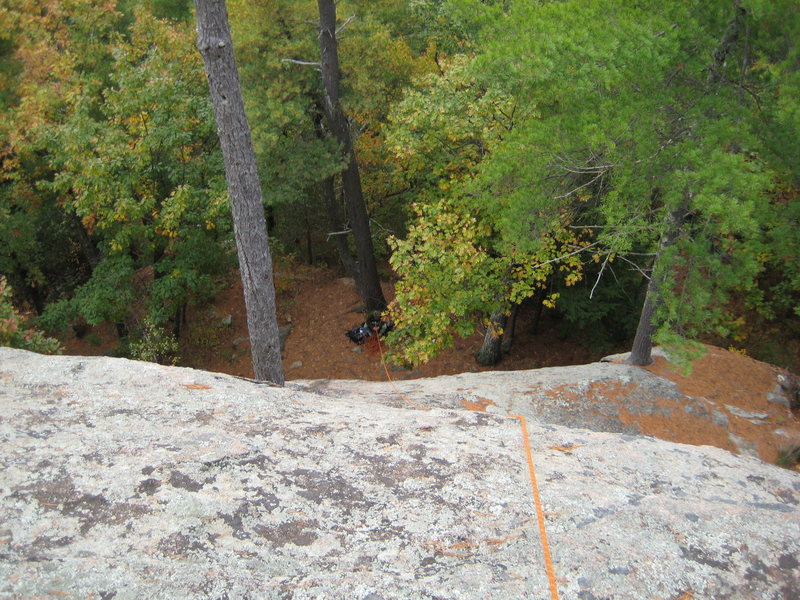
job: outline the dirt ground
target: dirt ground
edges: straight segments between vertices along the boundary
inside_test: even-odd
[[[286,379],[345,379],[396,380],[490,370],[515,370],[588,363],[599,360],[602,356],[570,340],[559,339],[557,323],[544,319],[537,335],[531,333],[531,316],[520,312],[512,351],[496,367],[486,368],[478,366],[472,354],[480,345],[483,332],[477,331],[471,338],[458,340],[455,345],[426,364],[410,370],[384,365],[378,345],[356,346],[344,333],[364,321],[364,316],[358,310],[361,304],[354,282],[333,270],[292,265],[291,271],[275,271],[279,326],[291,330],[285,342],[283,363]],[[776,444],[774,430],[781,427],[800,430],[797,421],[788,411],[766,401],[766,394],[774,390],[778,368],[737,353],[709,346],[709,353],[694,364],[691,375],[686,378],[661,357],[648,369],[675,382],[683,393],[770,416],[759,426],[748,426],[749,420],[734,418],[736,434],[747,439],[757,448],[771,448],[761,458],[774,461]],[[241,284],[236,273],[211,305],[190,308],[181,343],[181,365],[246,377],[253,376]],[[713,428],[682,411],[673,413],[669,423],[655,422],[637,423],[643,432],[665,439],[732,449],[727,429]],[[117,342],[110,328],[96,328],[92,335],[86,335],[80,340],[73,337],[64,341],[66,354],[93,355],[106,353]],[[384,284],[387,300],[393,297],[392,284]]]
[[[342,277],[335,270],[294,266],[290,275],[278,272],[276,278],[279,326],[291,325],[291,332],[286,340],[283,363],[287,380],[298,379],[349,379],[386,380],[386,375],[381,361],[380,350],[376,344],[356,345],[345,335],[346,331],[362,323],[365,316],[358,311],[362,304],[353,279]],[[517,333],[512,351],[494,368],[479,367],[472,354],[481,346],[483,331],[478,331],[470,338],[458,340],[454,347],[442,353],[426,364],[411,370],[389,367],[392,379],[404,379],[489,370],[512,370],[592,362],[602,356],[570,341],[559,340],[552,324],[544,323],[538,336],[529,335],[530,319],[523,313],[518,320]],[[190,346],[185,360],[189,366],[252,377],[248,344],[244,344],[234,357],[224,349]],[[240,282],[236,279],[214,304],[215,316],[233,315],[231,329],[223,336],[232,340],[247,337],[244,307]],[[395,294],[391,283],[383,283],[385,297],[391,302]]]

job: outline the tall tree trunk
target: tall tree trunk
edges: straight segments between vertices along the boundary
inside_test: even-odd
[[[627,362],[634,365],[645,366],[652,363],[652,339],[656,329],[655,315],[660,305],[660,290],[665,280],[670,266],[661,264],[663,260],[664,251],[674,244],[680,234],[687,210],[686,204],[679,208],[669,213],[667,217],[666,229],[659,244],[645,298],[632,347],[631,353]]]
[[[328,212],[330,223],[334,233],[334,242],[341,262],[348,274],[357,281],[361,280],[358,270],[358,266],[349,249],[346,236],[342,233],[344,226],[343,220],[341,218],[336,198],[335,185],[333,176],[325,178],[322,182],[322,190]]]
[[[659,288],[655,275],[653,273],[649,282],[645,299],[641,312],[637,328],[628,362],[633,365],[646,366],[653,362],[651,354],[652,350],[652,338],[655,331],[654,318],[657,305],[657,299]]]
[[[322,181],[321,188],[329,219],[329,225],[333,234],[333,242],[337,250],[340,260],[346,271],[357,283],[360,279],[357,263],[350,250],[345,232],[345,226],[337,199],[334,176],[329,176]],[[318,113],[314,119],[315,131],[319,139],[326,139],[326,134],[323,122],[325,112],[323,95],[319,95],[314,98]]]
[[[271,257],[269,251],[263,202],[249,126],[246,117],[234,55],[225,0],[195,0],[197,12],[197,46],[204,61],[223,154],[245,302],[254,373],[255,378],[283,385],[284,379],[281,361]]]
[[[516,324],[520,306],[520,304],[514,304],[512,308],[510,316],[509,316],[504,330],[501,348],[502,352],[506,354],[510,353],[515,333]]]
[[[341,174],[345,198],[349,209],[350,224],[354,237],[359,275],[358,284],[367,312],[382,311],[386,308],[386,301],[381,288],[375,260],[368,215],[363,197],[360,175],[347,120],[340,104],[339,91],[340,76],[336,32],[336,9],[334,0],[318,0],[318,5],[320,18],[318,36],[320,45],[322,82],[325,94],[323,104],[330,128],[347,160],[347,165]]]
[[[476,361],[483,366],[494,366],[499,362],[501,354],[501,346],[503,335],[502,331],[506,321],[506,316],[504,310],[496,310],[491,313],[487,329],[482,347],[476,354]]]

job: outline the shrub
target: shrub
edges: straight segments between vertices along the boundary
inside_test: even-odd
[[[175,365],[180,360],[179,353],[179,341],[162,327],[155,323],[150,317],[145,317],[140,339],[131,342],[128,349],[129,356],[133,359],[170,365]]]
[[[56,354],[62,351],[61,345],[56,339],[48,337],[41,331],[28,324],[26,320],[13,305],[11,298],[12,292],[4,276],[0,276],[0,346],[8,346],[46,354]]]

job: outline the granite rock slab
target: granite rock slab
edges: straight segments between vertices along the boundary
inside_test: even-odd
[[[0,598],[160,599],[209,598],[341,599],[551,599],[519,419],[452,406],[423,410],[387,405],[383,397],[350,399],[347,388],[309,385],[280,388],[226,375],[110,358],[46,356],[0,347]],[[800,598],[800,474],[714,448],[680,445],[625,432],[613,433],[529,419],[528,429],[557,585],[561,598],[777,598]]]

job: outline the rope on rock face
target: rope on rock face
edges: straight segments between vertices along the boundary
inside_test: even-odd
[[[526,420],[522,415],[508,415],[508,418],[517,419],[520,423],[531,483],[532,491],[545,564],[545,568],[550,588],[551,600],[559,600],[557,585],[545,524],[544,516],[538,487]],[[388,380],[396,392],[404,401],[421,410],[429,410],[429,408],[420,405],[412,401],[398,389],[390,375],[385,361],[379,336],[376,336],[382,366]]]
[[[559,598],[556,580],[545,526],[544,515],[542,508],[535,471],[533,459],[526,422],[522,415],[509,415],[509,418],[518,419],[522,430],[524,443],[528,464],[534,501],[542,546],[546,571],[549,583],[552,600],[558,600]]]
[[[420,405],[414,402],[401,392],[392,379],[390,375],[384,359],[380,337],[376,334],[375,336],[380,355],[381,363],[387,378],[397,395],[405,401],[415,407],[421,410],[429,410],[429,408]]]

